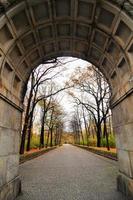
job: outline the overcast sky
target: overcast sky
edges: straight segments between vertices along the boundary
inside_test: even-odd
[[[69,80],[72,74],[73,74],[77,67],[85,68],[89,65],[91,65],[91,64],[83,60],[70,57],[64,57],[65,61],[63,62],[67,62],[69,63],[65,64],[66,70],[63,72],[62,73],[56,80],[55,78],[56,83],[63,87],[64,83],[65,82]],[[61,100],[60,102],[63,107],[65,111],[69,113],[70,112],[73,110],[73,105],[72,101],[73,102],[69,95],[64,91],[62,92],[61,92],[59,96],[60,96]],[[68,62],[71,61],[73,62]]]

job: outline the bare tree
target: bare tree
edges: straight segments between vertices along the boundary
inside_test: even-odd
[[[48,134],[46,146],[47,148],[49,141],[49,136],[50,138],[50,144],[51,148],[53,145],[53,141],[55,145],[59,144],[61,141],[61,136],[63,125],[63,112],[59,104],[54,100],[52,101],[51,102],[51,107],[48,114],[49,114],[49,117],[47,119],[47,125],[49,129]]]
[[[48,94],[42,93],[44,94],[40,93],[40,89],[42,86],[42,85],[46,84],[50,81],[60,73],[64,70],[62,67],[63,65],[63,63],[62,63],[56,59],[53,60],[48,62],[47,61],[45,65],[46,66],[42,65],[38,68],[33,70],[33,71],[31,74],[30,80],[29,82],[27,94],[28,98],[26,98],[27,100],[27,102],[25,114],[23,122],[24,122],[23,125],[21,138],[20,153],[21,154],[25,153],[24,152],[26,136],[28,136],[27,148],[26,148],[28,152],[30,149],[30,144],[31,132],[33,124],[33,116],[35,108],[38,102],[39,102],[43,99],[46,99],[53,95],[55,95],[61,91],[64,91],[62,90],[72,87],[66,84],[63,88],[59,88],[58,90],[52,91],[53,92]],[[53,74],[53,70],[58,67],[58,71]],[[60,66],[62,69],[59,69]],[[51,64],[52,62],[52,66]]]
[[[80,138],[79,127],[77,119],[75,115],[75,113],[72,117],[72,118],[70,122],[70,128],[71,128],[74,135],[75,144],[80,144]]]
[[[86,70],[82,72],[80,70],[78,74],[76,69],[76,76],[72,75],[72,77],[71,81],[74,82],[76,90],[77,89],[82,94],[86,94],[86,98],[85,96],[84,99],[82,99],[73,92],[69,92],[70,95],[74,98],[78,105],[80,105],[81,104],[92,116],[95,122],[96,128],[97,142],[97,146],[100,147],[101,146],[102,126],[103,121],[104,123],[104,133],[106,134],[106,138],[108,141],[108,138],[106,128],[106,120],[109,110],[109,99],[110,97],[109,86],[101,73],[92,66],[90,69],[90,67]]]
[[[50,105],[52,97],[52,95],[48,100],[46,99],[42,99],[44,100],[40,101],[40,104],[42,111],[41,125],[40,140],[40,148],[43,148],[44,146],[44,138],[45,126],[47,115],[48,110],[50,109]]]

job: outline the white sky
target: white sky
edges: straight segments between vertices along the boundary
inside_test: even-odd
[[[65,61],[63,62],[71,61],[69,60],[73,61],[66,64],[65,65],[66,69],[56,80],[55,78],[56,83],[63,87],[64,83],[64,82],[68,81],[72,74],[73,74],[77,67],[85,68],[89,65],[91,65],[91,64],[83,60],[74,58],[72,57],[65,57]],[[63,107],[65,111],[69,113],[70,112],[73,110],[73,102],[71,97],[70,99],[70,96],[64,91],[59,94],[59,95],[61,99],[60,103]]]

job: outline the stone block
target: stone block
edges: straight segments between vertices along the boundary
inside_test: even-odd
[[[130,153],[129,151],[129,155],[131,166],[131,170],[133,175],[133,151],[131,151]]]
[[[129,150],[127,151],[133,151],[133,123],[129,123],[129,124],[119,126],[114,128],[114,131],[116,136],[116,140],[117,148]]]
[[[19,177],[17,177],[10,182],[6,184],[1,187],[0,188],[0,200],[13,200],[18,196],[21,191],[21,182]]]
[[[125,123],[133,122],[133,112],[131,112],[133,104],[133,94],[129,96],[121,103],[121,113],[119,113],[123,115],[124,124]]]
[[[133,94],[132,94],[122,101],[122,102],[112,109],[113,119],[113,126],[116,127],[117,127],[122,124],[125,124],[133,122],[133,112],[131,112],[133,104]]]
[[[21,140],[20,135],[20,131],[16,131],[18,132],[15,132],[14,143],[14,153],[18,153],[20,149],[20,138]]]
[[[132,168],[131,170],[131,165],[130,161],[129,152],[125,150],[118,149],[118,153],[119,167],[119,171],[124,174],[127,175],[127,176],[132,178],[133,177]]]
[[[6,183],[6,172],[7,158],[5,157],[0,157],[0,187],[4,184]]]
[[[7,171],[6,178],[6,182],[8,182],[15,178],[17,175],[18,177],[19,162],[19,154],[14,154],[16,155],[10,155],[8,156],[7,165]]]
[[[5,154],[5,156],[10,154],[14,154],[19,152],[19,145],[20,137],[19,132],[11,129],[1,128],[0,126],[0,156],[4,156]]]
[[[0,100],[0,111],[1,109],[0,116],[0,126],[2,127],[11,128],[16,130],[20,130],[21,126],[20,128],[21,124],[21,112],[16,109],[11,105],[1,99]]]
[[[128,177],[123,174],[119,173],[118,177],[117,178],[117,187],[118,191],[122,192],[126,197],[126,199],[131,200],[133,199],[133,179],[132,179]]]
[[[13,189],[13,184],[7,183],[9,184],[7,184],[3,186],[1,191],[0,192],[0,199],[3,200],[14,200]]]
[[[21,193],[21,188],[22,188],[21,184],[21,180],[18,178],[17,177],[14,181],[14,195],[15,197],[19,194]]]

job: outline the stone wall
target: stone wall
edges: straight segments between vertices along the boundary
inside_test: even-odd
[[[115,107],[113,109],[113,124],[114,130],[116,134],[116,139],[118,156],[119,164],[119,173],[117,181],[117,185],[120,192],[121,191],[132,199],[133,199],[133,111],[132,113],[133,107],[133,94],[130,94],[132,95],[126,97],[122,102]]]
[[[133,175],[132,169],[133,157],[133,133],[132,128],[133,116],[132,112],[133,98],[132,91],[133,93],[133,22],[131,14],[132,4],[130,0],[126,1],[120,0],[103,1],[81,0],[58,0],[54,1],[50,0],[22,0],[18,1],[14,1],[14,5],[6,4],[5,9],[0,9],[0,86],[0,182],[1,194],[9,194],[2,191],[11,190],[14,198],[15,182],[13,187],[13,181],[18,175],[18,163],[19,157],[18,153],[21,119],[21,109],[27,81],[30,74],[33,69],[46,60],[60,56],[72,56],[86,60],[98,67],[105,76],[109,83],[112,90],[112,101],[114,128],[116,133],[120,171],[121,174],[118,179],[119,189],[128,195],[133,193],[132,181]],[[124,180],[129,180],[130,184],[123,186]],[[10,195],[6,195],[4,200],[11,199]]]
[[[20,134],[21,116],[21,112],[5,101],[0,98],[0,200],[12,200],[17,194],[20,187],[17,186],[20,185],[19,175],[18,173],[19,161],[19,150]]]

